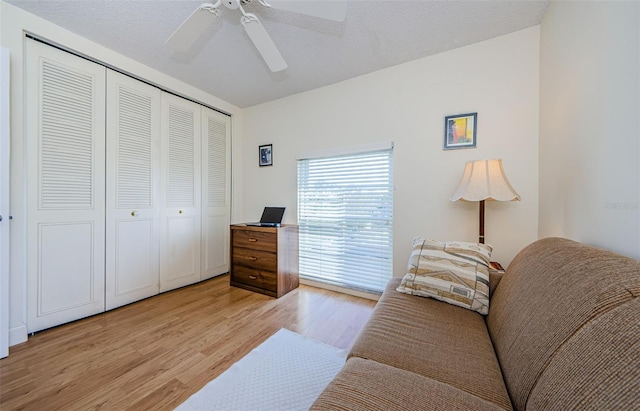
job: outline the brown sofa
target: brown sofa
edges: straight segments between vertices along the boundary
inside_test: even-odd
[[[625,410],[640,410],[640,262],[632,259],[565,239],[547,238],[536,242],[523,249],[512,262],[501,280],[494,274],[490,281],[493,290],[488,316],[432,299],[397,293],[399,278],[391,281],[351,351],[345,366],[314,403],[312,410],[340,409],[347,410],[482,410],[486,409]]]

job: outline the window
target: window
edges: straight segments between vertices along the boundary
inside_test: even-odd
[[[393,167],[393,143],[387,143],[378,147],[369,147],[355,152],[328,155],[306,156],[298,160],[298,209],[300,274],[301,278],[369,292],[381,292],[392,275]]]

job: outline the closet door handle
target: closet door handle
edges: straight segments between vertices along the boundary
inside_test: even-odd
[[[131,210],[131,216],[133,217],[137,217],[139,214],[137,210],[133,210],[132,212]]]

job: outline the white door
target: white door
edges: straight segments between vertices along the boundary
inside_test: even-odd
[[[163,92],[161,122],[162,131],[161,152],[162,161],[161,184],[160,271],[160,291],[162,292],[200,281],[201,217],[201,182],[200,127],[200,106],[187,100]]]
[[[9,123],[9,88],[10,84],[9,77],[9,50],[3,47],[0,50],[0,359],[8,356],[9,332],[9,157],[9,136],[10,132]]]
[[[160,90],[109,69],[107,75],[107,123],[106,168],[106,309],[109,310],[159,293],[159,217],[160,203],[159,199],[160,143]]]
[[[202,269],[201,276],[203,280],[229,271],[230,180],[230,123],[230,117],[202,106],[202,147],[203,169],[202,176],[203,180],[202,189]]]
[[[96,64],[32,40],[27,40],[26,108],[27,230],[27,330],[33,332],[104,311],[104,244],[105,188],[104,184],[105,156],[105,68]]]

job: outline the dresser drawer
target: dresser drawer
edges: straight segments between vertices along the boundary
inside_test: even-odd
[[[267,271],[265,270],[253,269],[239,265],[234,264],[232,267],[231,282],[235,282],[269,291],[276,292],[277,290],[277,277],[275,272]]]
[[[247,267],[275,272],[277,269],[277,254],[273,252],[237,247],[233,247],[232,264],[242,265]]]
[[[277,251],[277,237],[276,233],[244,230],[234,230],[232,236],[233,236],[232,245],[234,247],[248,248],[256,250],[275,252]]]

